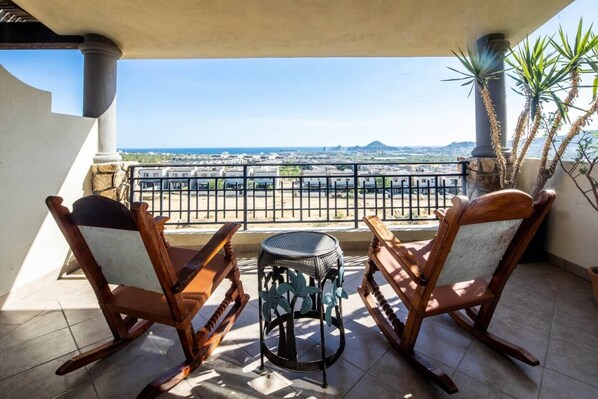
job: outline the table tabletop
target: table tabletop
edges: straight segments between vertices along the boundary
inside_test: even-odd
[[[290,267],[308,274],[316,278],[324,278],[329,270],[333,267],[337,265],[343,254],[338,241],[335,237],[324,233],[307,231],[295,231],[278,234],[270,237],[262,242],[260,253],[258,259],[258,268],[262,268],[268,266],[275,266]]]

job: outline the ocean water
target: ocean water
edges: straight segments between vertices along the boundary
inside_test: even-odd
[[[309,153],[325,151],[325,147],[215,147],[213,148],[120,148],[119,151],[130,153],[153,153],[176,154],[220,154],[224,152],[235,155],[240,154],[259,154],[299,152]]]

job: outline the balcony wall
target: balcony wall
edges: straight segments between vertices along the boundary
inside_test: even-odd
[[[69,206],[77,198],[90,192],[90,166],[97,149],[97,124],[96,119],[51,113],[51,94],[26,85],[17,79],[0,66],[0,178],[3,188],[0,198],[1,219],[0,228],[0,255],[0,306],[6,299],[9,292],[11,298],[21,297],[56,279],[67,257],[68,247],[46,207],[44,201],[47,195],[61,195]]]
[[[546,249],[549,256],[549,261],[587,279],[587,273],[584,269],[598,265],[598,246],[596,242],[596,235],[598,231],[598,213],[593,209],[575,186],[572,180],[559,166],[555,175],[547,183],[546,188],[554,189],[557,193],[557,198],[548,218],[548,225]],[[535,181],[539,163],[539,159],[529,159],[524,163],[518,187],[529,192]]]

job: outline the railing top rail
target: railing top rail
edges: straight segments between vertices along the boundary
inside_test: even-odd
[[[402,161],[390,162],[386,161],[382,162],[373,161],[359,162],[297,162],[271,163],[190,163],[174,163],[152,164],[139,164],[130,166],[136,168],[145,167],[149,168],[164,167],[230,167],[257,166],[321,166],[332,165],[339,166],[372,165],[456,165],[470,163],[466,160],[460,161],[437,161],[409,162],[400,162]]]

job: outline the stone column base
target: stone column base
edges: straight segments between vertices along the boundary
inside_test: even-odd
[[[500,177],[498,163],[496,158],[479,157],[469,158],[467,180],[469,197],[474,198],[490,192],[501,190],[500,181]]]
[[[130,165],[136,163],[130,162],[115,162],[113,163],[107,163],[93,164],[91,168],[92,174],[92,190],[93,194],[101,195],[118,201],[128,206],[129,187],[128,170]]]

